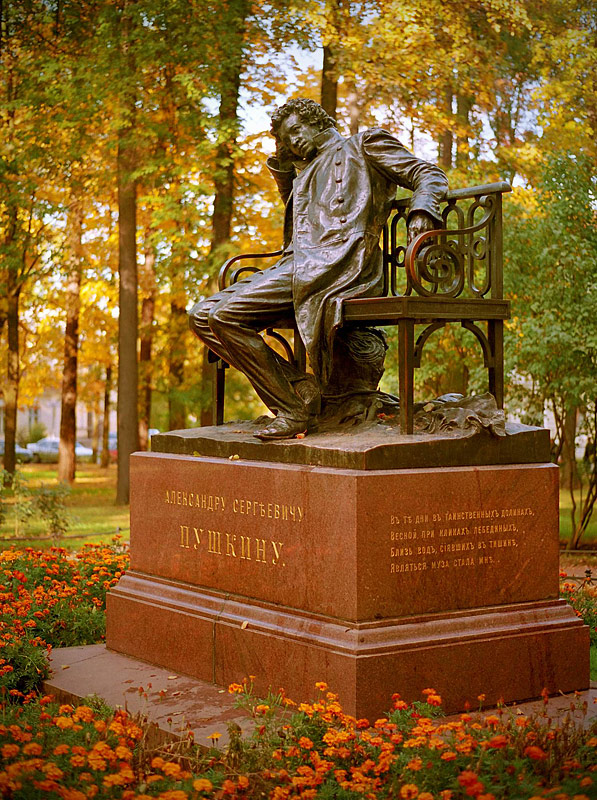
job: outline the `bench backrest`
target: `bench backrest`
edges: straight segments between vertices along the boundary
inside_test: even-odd
[[[383,232],[382,241],[384,272],[384,296],[402,296],[414,293],[422,296],[461,297],[503,299],[502,193],[511,191],[511,186],[506,181],[450,191],[441,205],[444,232],[421,236],[407,250],[406,243],[406,221],[410,208],[409,197],[394,201],[390,218]]]

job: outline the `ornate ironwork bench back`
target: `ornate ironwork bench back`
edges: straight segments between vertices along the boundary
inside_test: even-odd
[[[414,369],[420,365],[422,351],[426,341],[433,332],[449,322],[458,322],[475,335],[481,345],[488,374],[489,390],[495,395],[498,406],[503,407],[503,321],[509,317],[509,302],[503,299],[502,193],[512,191],[508,182],[499,182],[450,191],[442,204],[443,229],[420,234],[407,248],[406,243],[406,221],[409,211],[409,198],[394,200],[391,214],[382,236],[384,283],[382,296],[344,301],[344,324],[397,325],[399,340],[399,390],[401,401],[401,424],[403,432],[413,433],[413,403]],[[282,254],[282,250],[274,252],[238,255],[228,260],[220,272],[219,285],[221,289],[260,268],[251,264],[236,267],[239,261],[271,258]],[[216,425],[223,422],[224,382],[224,365],[219,361],[214,386],[214,408]],[[304,367],[305,361],[304,348],[298,337],[293,352],[286,340],[269,328],[267,332],[283,344],[288,355]],[[280,320],[279,328],[293,328],[293,320]],[[415,342],[415,325],[425,325]],[[478,322],[485,322],[485,330],[479,327]]]

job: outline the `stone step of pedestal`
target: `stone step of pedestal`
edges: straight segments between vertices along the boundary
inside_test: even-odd
[[[170,672],[142,661],[109,650],[102,644],[55,649],[51,656],[52,676],[44,683],[44,691],[62,701],[76,703],[90,695],[96,695],[113,707],[126,707],[130,713],[144,715],[162,738],[184,735],[188,729],[192,730],[198,745],[211,746],[210,735],[219,732],[218,747],[223,749],[228,743],[228,723],[235,722],[246,732],[252,728],[252,720],[234,706],[234,699],[224,688],[207,682]],[[508,711],[527,716],[542,712],[556,723],[568,715],[577,724],[587,727],[597,716],[597,682],[591,682],[591,688],[583,692],[564,694],[549,698],[546,705],[541,700],[509,705]],[[584,702],[588,705],[586,715],[581,712]],[[159,696],[161,688],[167,690],[164,697]],[[143,687],[146,697],[139,693],[139,687]],[[491,712],[491,708],[483,708],[484,713]],[[311,699],[296,697],[297,701]]]
[[[216,746],[225,747],[228,743],[228,725],[232,722],[237,724],[245,731],[249,731],[254,723],[244,712],[234,706],[234,698],[223,687],[188,677],[109,650],[102,644],[54,649],[51,655],[51,676],[44,684],[44,692],[54,695],[60,702],[77,703],[84,697],[96,695],[113,708],[124,708],[134,715],[139,714],[155,727],[155,741],[186,735],[189,729],[193,732],[195,743],[205,747],[211,746],[210,735],[215,732],[221,734]]]

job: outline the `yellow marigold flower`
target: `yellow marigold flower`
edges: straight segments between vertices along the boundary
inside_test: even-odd
[[[260,704],[256,706],[255,711],[258,714],[266,714],[270,709],[269,705],[264,704]]]
[[[419,795],[419,791],[418,787],[414,784],[404,784],[400,790],[400,797],[404,800],[413,800]]]
[[[231,683],[228,687],[228,692],[232,694],[237,693],[243,693],[244,689],[243,685],[236,683]]]
[[[210,792],[213,787],[212,783],[207,779],[202,778],[196,779],[193,783],[193,787],[196,791],[201,792]]]

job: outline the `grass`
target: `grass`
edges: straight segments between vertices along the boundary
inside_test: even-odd
[[[85,541],[107,542],[118,529],[122,530],[126,539],[130,525],[129,507],[115,505],[116,487],[116,465],[110,465],[106,470],[95,464],[78,464],[75,481],[66,503],[69,514],[70,525],[67,536],[71,537],[77,534],[82,538],[71,538],[60,540],[61,546],[78,547]],[[42,485],[50,487],[58,485],[56,464],[28,464],[20,467],[19,472],[29,488],[36,488]],[[41,543],[39,537],[46,537],[46,525],[42,519],[33,519],[27,523],[27,535],[32,537],[24,542],[19,542],[20,546],[30,544],[37,546]],[[6,521],[0,527],[0,539],[9,539],[15,536],[14,518],[9,509]],[[7,546],[8,542],[0,542],[0,546]]]
[[[560,488],[560,541],[564,544],[570,539],[571,533],[571,513],[572,503],[569,491],[564,488]],[[585,547],[588,549],[597,549],[597,508],[593,515],[586,531],[580,543],[580,547]],[[577,490],[575,493],[575,499],[578,509],[581,502],[580,494]]]

